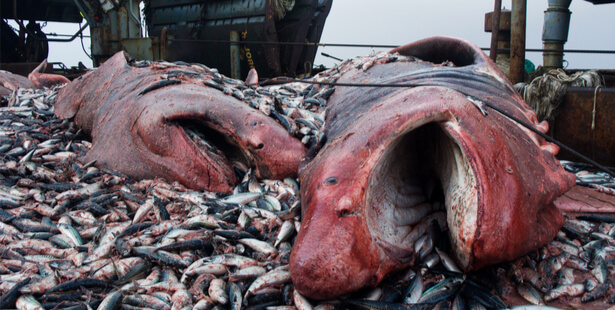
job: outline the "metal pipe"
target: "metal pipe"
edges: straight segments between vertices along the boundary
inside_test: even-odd
[[[525,52],[526,30],[526,14],[527,0],[513,0],[512,5],[511,20],[511,45],[510,68],[510,79],[513,84],[524,81],[525,79]]]
[[[499,32],[501,9],[501,0],[495,0],[493,17],[492,26],[492,32],[490,50],[490,58],[495,62],[497,58],[497,49],[499,37]]]
[[[60,34],[53,32],[49,32],[51,33],[46,33],[46,36],[57,37],[71,37],[74,35],[68,34]],[[83,35],[83,38],[91,38],[91,36],[89,35]]]
[[[132,4],[132,0],[129,0],[129,15],[132,16],[135,21],[139,26],[139,37],[142,37],[143,34],[142,33],[141,21],[140,20],[134,13]]]
[[[564,44],[567,40],[571,13],[568,8],[572,0],[549,0],[548,2],[549,6],[545,12],[543,31],[542,35],[543,45],[545,49],[555,49],[559,50],[563,49]],[[543,66],[548,69],[552,69],[561,68],[563,65],[563,53],[559,52],[543,52]]]
[[[21,28],[25,30],[26,32],[32,39],[40,41],[57,42],[70,42],[72,41],[80,35],[89,25],[87,22],[81,27],[79,31],[78,31],[68,39],[55,39],[41,38],[32,33],[31,31],[24,26],[22,21],[17,19],[15,19],[15,20]]]
[[[160,59],[164,60],[166,59],[169,39],[168,36],[168,29],[167,27],[163,27],[163,28],[160,35]]]
[[[333,56],[324,52],[321,52],[321,55],[325,57],[331,58],[335,60],[340,61],[340,62],[344,60],[343,59]]]
[[[109,10],[106,15],[108,16],[109,22],[108,26],[103,24],[102,29],[107,28],[110,32],[110,36],[108,41],[102,40],[103,45],[107,45],[106,48],[110,48],[112,52],[119,50],[119,43],[120,39],[119,30],[119,23],[118,12],[115,10]]]
[[[239,31],[230,31],[230,39],[231,43],[230,48],[231,73],[231,77],[235,79],[240,79],[241,77],[240,57],[239,38]]]

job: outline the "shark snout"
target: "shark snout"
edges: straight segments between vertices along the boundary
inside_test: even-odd
[[[322,221],[313,220],[309,222],[307,226],[322,225],[327,229],[306,229],[302,229],[293,250],[290,263],[292,281],[296,289],[305,296],[316,299],[326,299],[352,292],[377,281],[376,276],[378,265],[374,251],[370,251],[371,238],[360,229],[362,225],[358,222],[358,218],[346,217],[339,218],[336,214],[326,220]],[[301,232],[309,232],[302,235]]]

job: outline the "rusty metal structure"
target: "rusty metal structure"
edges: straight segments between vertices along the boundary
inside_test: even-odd
[[[126,51],[133,57],[139,59],[196,62],[218,68],[222,74],[239,78],[244,77],[251,68],[256,68],[261,76],[275,76],[279,75],[296,76],[309,75],[326,18],[331,8],[332,0],[147,0],[47,0],[43,1],[25,0],[0,0],[2,20],[2,55],[0,62],[38,62],[47,56],[47,42],[58,39],[48,39],[37,22],[50,21],[79,23],[85,20],[86,24],[70,39],[59,39],[68,41],[74,39],[86,27],[90,27],[93,63],[96,67],[120,50]],[[15,32],[3,19],[14,19],[20,26]],[[143,1],[146,25],[142,25],[139,5]]]
[[[292,76],[310,73],[317,46],[304,45],[305,42],[318,42],[328,13],[333,0],[300,0],[292,1],[252,0],[206,1],[184,0],[180,1],[150,0],[145,2],[145,14],[150,37],[168,36],[168,42],[165,52],[166,59],[192,62],[215,63],[220,72],[231,73],[231,41],[245,41],[240,43],[241,76],[245,76],[250,68],[256,68],[260,75],[267,76],[287,75]],[[233,32],[239,34],[239,38],[232,39]],[[206,44],[207,48],[198,48]]]
[[[571,13],[568,8],[572,0],[553,0],[548,2],[549,6],[545,12],[543,32],[542,35],[543,45],[546,50],[563,50],[564,45],[568,38],[570,18]],[[558,51],[552,52],[545,51],[543,54],[543,66],[548,69],[562,68],[563,64],[563,52]]]
[[[525,72],[524,68],[525,62],[526,24],[526,14],[527,0],[514,0],[512,4],[511,23],[511,41],[510,64],[510,70],[509,77],[512,83],[517,83],[525,80]]]
[[[54,0],[46,1],[24,0],[17,1],[11,0],[1,0],[0,5],[1,43],[2,53],[0,53],[0,62],[9,63],[39,62],[46,58],[48,53],[48,41],[54,41],[58,39],[49,39],[36,21],[46,21],[78,23],[82,21],[79,11],[74,5],[72,0]],[[9,24],[4,20],[13,19],[21,25],[19,31],[15,32]]]
[[[592,159],[604,165],[615,166],[615,157],[613,152],[615,143],[612,133],[615,132],[615,124],[611,121],[615,116],[613,112],[615,77],[613,70],[598,70],[604,81],[604,86],[597,88],[569,87],[562,102],[559,107],[557,117],[549,123],[550,135],[560,141]],[[543,49],[533,49],[525,47],[525,14],[526,0],[517,0],[512,2],[512,11],[501,10],[499,0],[494,0],[494,11],[486,13],[484,31],[492,33],[491,55],[497,54],[498,58],[510,58],[510,72],[509,77],[513,83],[522,81],[527,77],[524,67],[525,52],[543,52],[543,69],[563,68],[563,52],[604,53],[611,51],[564,50],[564,44],[567,40],[571,12],[568,8],[571,1],[567,0],[548,0],[549,7],[545,12],[545,18],[543,32]],[[557,156],[562,159],[579,160],[574,155],[566,151],[563,151]],[[594,4],[615,3],[613,0],[586,0]]]
[[[615,113],[613,109],[615,105],[615,87],[601,87],[597,89],[584,87],[569,87],[562,103],[559,108],[557,117],[550,123],[551,135],[577,151],[606,166],[615,167],[615,134],[615,124],[613,120]],[[571,154],[563,150],[559,157],[563,159],[578,160]]]

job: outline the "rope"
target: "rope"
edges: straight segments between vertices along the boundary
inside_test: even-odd
[[[602,84],[602,80],[596,71],[584,71],[577,72],[569,76],[561,69],[556,69],[534,79],[529,84],[521,83],[514,84],[515,89],[520,93],[528,105],[534,109],[539,120],[553,120],[556,116],[558,107],[562,103],[568,86],[589,87],[595,87]]]
[[[587,162],[614,177],[615,177],[615,172],[580,153],[551,137],[545,134],[531,125],[486,101],[483,101],[484,105],[528,129],[541,137]],[[246,86],[263,86],[289,83],[294,82],[312,84],[346,87],[407,87],[430,86],[424,84],[420,85],[414,84],[384,83],[386,84],[372,83],[348,83],[326,82],[304,80],[287,77],[277,77],[271,79],[265,80],[261,82],[252,84],[246,84]],[[470,96],[456,89],[453,89],[467,96]]]
[[[602,85],[597,85],[595,88],[593,101],[592,118],[591,129],[594,130],[595,128],[595,123],[596,105],[596,99],[598,90],[601,86]]]

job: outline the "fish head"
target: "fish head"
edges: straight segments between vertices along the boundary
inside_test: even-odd
[[[230,193],[238,181],[234,167],[253,168],[259,178],[275,178],[296,177],[298,167],[306,149],[302,143],[293,137],[275,120],[252,108],[247,103],[223,91],[224,87],[213,81],[215,74],[204,66],[193,66],[151,62],[136,65],[125,52],[119,52],[95,70],[77,79],[62,89],[58,95],[55,112],[60,118],[73,118],[77,125],[92,136],[92,149],[81,159],[86,162],[95,160],[98,166],[118,171],[135,178],[147,178],[162,177],[170,181],[177,181],[190,188],[209,191]],[[225,78],[214,78],[221,81]]]
[[[258,178],[282,178],[296,175],[300,160],[305,152],[305,147],[296,139],[289,135],[283,127],[270,118],[227,95],[222,94],[214,89],[186,84],[170,88],[162,92],[153,92],[147,100],[160,103],[154,108],[149,108],[141,113],[135,124],[132,136],[143,156],[159,166],[162,162],[169,166],[168,175],[175,175],[174,179],[180,179],[191,187],[206,188],[216,191],[229,192],[237,181],[233,167],[239,164],[244,167],[253,168]]]
[[[351,68],[343,68],[339,83],[417,83],[416,87],[391,89],[358,87],[337,89],[328,102],[324,144],[315,156],[308,157],[299,172],[302,188],[303,223],[296,240],[290,262],[291,276],[298,291],[311,298],[324,299],[346,294],[363,287],[376,285],[385,275],[409,266],[418,261],[417,244],[423,235],[440,230],[447,235],[454,258],[461,270],[468,271],[517,258],[551,241],[563,223],[563,217],[552,202],[574,185],[574,176],[566,172],[554,157],[557,147],[510,119],[492,110],[486,115],[476,105],[475,98],[485,99],[544,132],[547,127],[538,123],[532,111],[506,82],[505,78],[478,48],[462,40],[446,38],[435,38],[406,47],[424,56],[439,55],[431,65],[426,61],[375,64],[367,71],[353,64]],[[458,67],[439,64],[446,59],[454,59]],[[330,177],[335,177],[335,186],[324,186]],[[442,50],[455,55],[449,57]]]
[[[247,110],[241,121],[243,125],[238,125],[233,128],[232,134],[248,158],[251,164],[257,177],[262,178],[281,178],[289,176],[296,176],[300,162],[305,154],[307,149],[299,140],[294,138],[278,123],[269,117],[264,117],[262,113],[254,110]]]
[[[384,274],[377,271],[380,261],[380,250],[370,241],[371,237],[365,219],[366,214],[363,203],[364,188],[357,186],[367,175],[359,173],[349,173],[348,163],[342,155],[338,161],[332,161],[316,174],[301,174],[308,177],[300,179],[302,186],[301,191],[303,199],[301,231],[307,230],[315,233],[305,234],[300,233],[294,244],[301,244],[301,247],[294,247],[291,256],[291,277],[296,288],[303,293],[312,298],[324,299],[360,289],[366,285],[374,285],[379,282]]]
[[[0,96],[6,96],[11,94],[15,89],[20,88],[35,88],[36,86],[32,81],[21,75],[11,73],[10,71],[0,70]]]
[[[413,243],[434,224],[446,228],[446,215],[441,206],[433,208],[427,204],[424,191],[430,180],[420,166],[429,164],[416,154],[423,154],[432,147],[425,146],[425,151],[411,150],[419,145],[415,140],[420,134],[410,135],[411,130],[422,125],[421,121],[406,122],[406,129],[398,132],[399,124],[390,118],[385,121],[373,122],[383,115],[372,113],[362,124],[344,132],[343,136],[327,142],[315,158],[306,163],[300,170],[302,206],[302,225],[295,243],[290,261],[291,275],[294,285],[303,294],[314,299],[326,299],[346,294],[367,286],[374,286],[391,272],[411,265],[416,261]],[[423,117],[425,122],[438,121],[418,111],[417,118]],[[410,205],[401,206],[399,199]],[[386,124],[379,128],[374,124],[380,124]],[[413,213],[413,207],[421,210]],[[380,112],[388,110],[383,106]]]

